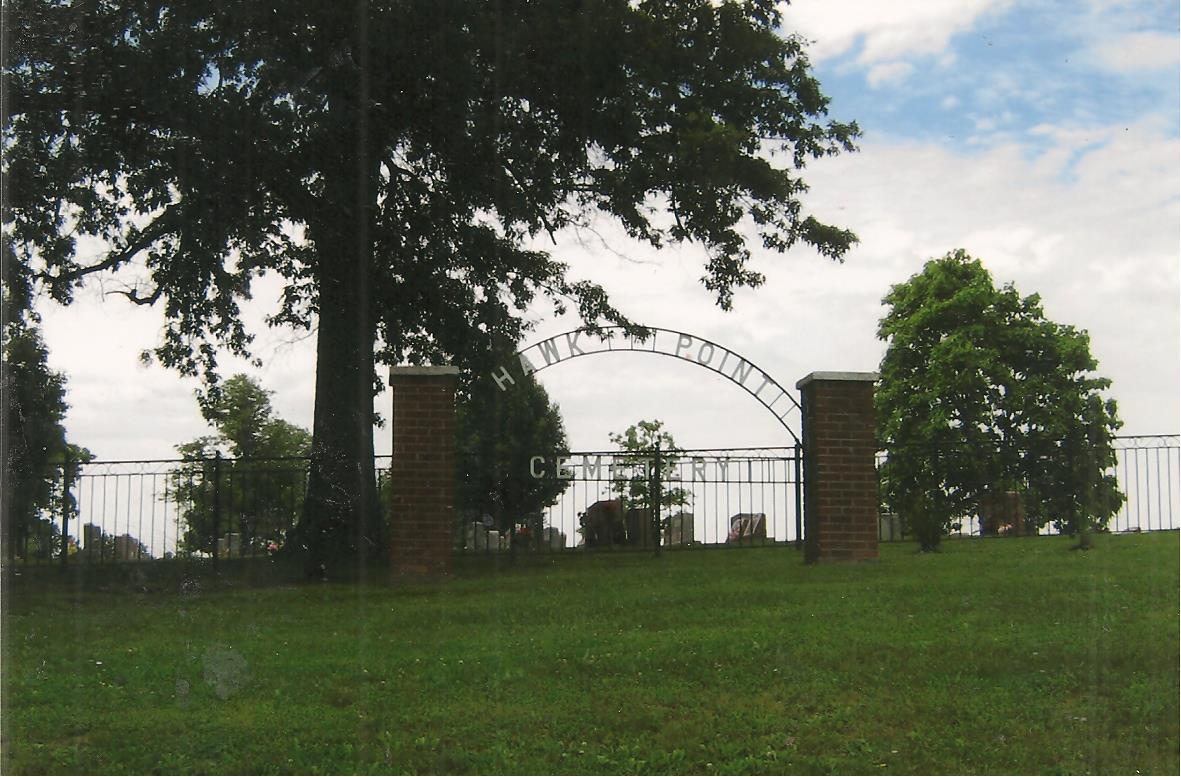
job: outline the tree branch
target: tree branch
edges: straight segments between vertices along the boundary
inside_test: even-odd
[[[141,297],[136,289],[122,290],[116,290],[111,293],[123,295],[131,302],[141,306],[150,306],[156,303],[163,295],[163,289],[158,285],[151,294],[145,297]]]
[[[128,262],[137,254],[165,235],[171,232],[177,219],[177,211],[175,206],[168,206],[165,210],[121,249],[108,254],[106,259],[95,264],[82,267],[77,267],[67,272],[52,275],[45,272],[36,273],[36,277],[55,287],[70,284],[88,275],[112,269]]]

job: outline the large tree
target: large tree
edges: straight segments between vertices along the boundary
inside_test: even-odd
[[[1116,463],[1111,439],[1120,425],[1115,401],[1102,396],[1111,381],[1096,374],[1087,332],[1046,319],[1038,294],[1022,297],[1011,283],[998,289],[982,264],[960,249],[927,264],[906,282],[893,286],[883,302],[890,308],[879,324],[878,337],[888,342],[876,398],[880,442],[888,454],[882,473],[883,496],[889,507],[902,514],[924,549],[933,549],[954,519],[971,515],[995,492],[1017,491],[1021,496],[1029,529],[1052,523],[1070,533],[1105,524],[1124,500],[1109,469]]]
[[[532,246],[531,239],[603,213],[652,245],[696,240],[707,254],[703,283],[727,309],[735,289],[763,281],[748,265],[747,225],[767,248],[782,251],[801,241],[837,259],[856,238],[805,214],[798,198],[807,187],[798,172],[808,160],[852,148],[857,127],[825,119],[828,102],[811,73],[801,39],[779,32],[779,2],[702,0],[483,2],[185,0],[112,3],[14,0],[5,4],[5,174],[10,182],[5,223],[21,266],[62,303],[94,272],[120,272],[129,301],[163,306],[168,322],[156,357],[186,374],[203,375],[214,393],[218,348],[245,354],[250,342],[238,310],[259,273],[276,272],[287,283],[273,323],[317,329],[317,370],[310,491],[300,529],[311,567],[380,548],[371,457],[375,364],[466,358],[493,336],[520,339],[524,309],[541,293],[560,309],[573,304],[588,324],[626,321],[594,283],[568,279],[566,265]],[[108,245],[99,256],[81,251],[78,237],[89,235]]]

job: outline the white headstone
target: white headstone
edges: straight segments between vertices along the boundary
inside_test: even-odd
[[[566,547],[566,537],[564,533],[555,527],[545,527],[542,531],[542,543],[553,550],[560,550]]]

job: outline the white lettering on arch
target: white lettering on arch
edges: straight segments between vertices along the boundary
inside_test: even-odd
[[[763,389],[774,382],[771,377],[760,371],[763,381],[759,387],[754,393],[757,398]]]
[[[538,347],[541,352],[547,367],[562,360],[554,340],[552,339],[545,340],[538,344]]]
[[[580,347],[578,346],[577,342],[581,332],[566,333],[566,339],[570,357],[573,357],[577,355],[585,355],[586,352]]]
[[[506,367],[501,367],[498,373],[493,373],[493,379],[501,391],[507,391],[506,385],[515,385],[515,381]]]
[[[739,359],[739,362],[732,371],[729,377],[741,385],[744,385],[745,381],[754,370],[754,365],[749,363],[742,359]]]

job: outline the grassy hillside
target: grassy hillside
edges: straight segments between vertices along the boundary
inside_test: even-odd
[[[805,568],[795,550],[779,548],[549,559],[508,569],[469,569],[443,584],[415,586],[317,584],[258,587],[213,577],[183,578],[156,590],[134,571],[105,586],[52,576],[9,581],[4,633],[3,766],[6,772],[320,773],[324,772],[705,773],[1178,772],[1178,534],[1100,537],[1094,552],[1069,552],[1069,538],[949,541],[941,554],[919,555],[908,545],[883,546],[880,562]]]

